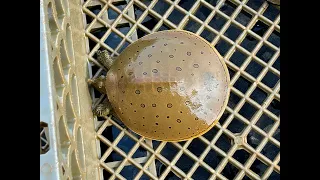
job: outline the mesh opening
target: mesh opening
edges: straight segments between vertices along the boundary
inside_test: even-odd
[[[40,123],[40,155],[43,154],[47,153],[50,149],[49,138],[48,126],[47,123],[41,122]]]

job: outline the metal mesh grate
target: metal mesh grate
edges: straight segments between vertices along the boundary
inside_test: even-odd
[[[208,0],[185,1],[181,0],[127,0],[115,0],[111,1],[101,0],[88,0],[83,3],[82,9],[85,14],[86,22],[85,33],[88,39],[88,58],[90,62],[89,72],[95,77],[105,72],[103,68],[96,60],[95,52],[99,49],[107,49],[112,56],[117,56],[128,45],[144,35],[158,31],[170,29],[182,29],[194,32],[209,41],[223,56],[230,72],[232,89],[228,106],[219,123],[211,131],[196,139],[178,143],[157,142],[145,139],[133,133],[116,119],[95,119],[98,143],[98,151],[100,163],[100,175],[106,179],[165,179],[169,178],[184,179],[279,179],[280,169],[280,73],[279,69],[280,61],[280,10],[274,6],[262,0],[222,0],[218,1]],[[94,105],[102,101],[104,96],[91,89]]]
[[[41,73],[40,114],[40,178],[49,177],[56,179],[144,179],[279,179],[280,167],[280,76],[280,15],[279,9],[263,0],[238,1],[234,0],[199,0],[195,1],[143,0],[119,1],[89,0],[82,3],[76,0],[40,0],[40,69]],[[86,71],[88,66],[89,76],[97,76],[105,72],[95,59],[97,49],[107,49],[113,56],[117,56],[128,45],[146,34],[167,29],[184,29],[194,32],[208,40],[223,56],[230,72],[232,89],[228,106],[218,125],[199,138],[179,143],[170,143],[147,140],[133,133],[115,118],[105,120],[93,118],[90,109],[91,102],[85,80],[88,75]],[[91,95],[94,102],[93,107],[105,97],[91,89]],[[85,39],[83,32],[84,25],[87,41],[87,51],[83,43]],[[82,14],[87,21],[82,21]],[[91,61],[87,65],[87,58]]]

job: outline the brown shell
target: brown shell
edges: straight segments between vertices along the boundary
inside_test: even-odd
[[[144,36],[126,48],[120,55],[107,73],[106,88],[108,97],[116,113],[126,126],[136,133],[151,139],[170,141],[181,141],[196,137],[206,132],[215,125],[225,109],[228,99],[230,90],[229,85],[230,80],[228,71],[222,58],[216,50],[204,39],[192,33],[185,31],[163,31]]]

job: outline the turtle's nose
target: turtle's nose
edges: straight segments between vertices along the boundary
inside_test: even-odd
[[[88,79],[87,82],[87,83],[91,85],[94,81],[92,79]]]

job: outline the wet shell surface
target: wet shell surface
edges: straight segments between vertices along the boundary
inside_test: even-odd
[[[138,134],[151,139],[167,141],[181,141],[196,137],[206,132],[215,125],[225,109],[228,99],[230,90],[229,85],[230,80],[227,68],[222,58],[216,50],[204,39],[192,33],[185,31],[162,31],[142,37],[138,40],[126,48],[119,56],[108,72],[106,79],[106,88],[108,97],[116,113],[126,126]]]

